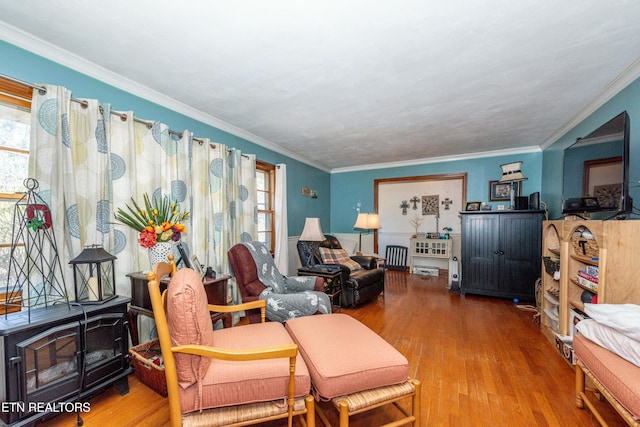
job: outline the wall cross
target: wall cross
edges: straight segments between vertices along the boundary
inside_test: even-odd
[[[445,210],[449,210],[449,206],[454,202],[448,198],[446,198],[440,203],[444,205],[445,205]]]
[[[415,196],[409,201],[413,204],[412,208],[413,210],[417,210],[417,203],[421,201],[417,196]]]

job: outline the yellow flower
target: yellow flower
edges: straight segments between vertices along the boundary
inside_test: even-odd
[[[169,241],[171,238],[173,234],[173,232],[170,228],[169,230],[163,232],[159,237],[159,241]]]
[[[131,201],[131,205],[126,205],[126,209],[118,209],[115,215],[115,219],[120,222],[133,228],[141,233],[150,233],[155,234],[157,238],[157,242],[174,241],[180,241],[180,234],[186,232],[186,227],[181,223],[189,218],[189,212],[180,212],[180,203],[176,201],[171,201],[169,196],[157,196],[152,199],[146,192],[143,196],[143,204],[139,205],[132,197]],[[146,248],[151,246],[144,246],[152,241],[145,236],[144,243],[139,239],[140,244]]]

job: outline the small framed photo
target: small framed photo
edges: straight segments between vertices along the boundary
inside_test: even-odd
[[[481,206],[481,202],[477,202],[473,201],[475,202],[467,202],[466,205],[465,210],[468,211],[479,211]]]
[[[497,180],[489,181],[489,201],[510,201],[511,182],[506,182],[502,183]],[[517,188],[518,194],[521,194],[522,184],[520,180],[517,184]]]
[[[192,255],[189,259],[191,266],[192,269],[203,279],[205,275],[205,271],[196,256],[197,255]]]
[[[598,198],[594,197],[583,197],[582,199],[584,207],[600,207]],[[610,206],[606,206],[604,207],[608,207]]]

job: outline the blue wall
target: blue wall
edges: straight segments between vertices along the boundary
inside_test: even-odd
[[[51,84],[63,86],[71,90],[74,98],[94,98],[103,103],[111,103],[113,109],[119,111],[133,111],[137,117],[147,120],[160,121],[167,124],[172,130],[181,131],[187,129],[197,137],[205,137],[228,146],[237,148],[247,153],[255,153],[258,159],[273,164],[286,163],[288,180],[288,226],[290,235],[299,235],[304,225],[305,217],[319,217],[323,227],[329,228],[330,194],[330,174],[221,130],[109,85],[54,62],[0,40],[0,73],[34,84]],[[302,185],[318,191],[318,199],[312,199],[301,195]]]
[[[354,209],[359,201],[363,212],[371,212],[375,211],[374,200],[374,180],[390,178],[445,174],[467,173],[467,201],[483,201],[493,206],[494,211],[496,203],[489,202],[489,181],[499,179],[502,175],[501,164],[517,161],[523,161],[522,172],[529,179],[523,182],[521,194],[526,195],[540,190],[541,184],[541,174],[542,152],[522,154],[482,158],[408,166],[353,172],[335,173],[331,175],[331,219],[332,231],[346,233],[354,231],[353,227],[357,213]],[[454,209],[461,210],[462,205],[458,204]]]
[[[635,81],[573,128],[542,152],[455,161],[331,174],[308,165],[131,94],[0,40],[0,73],[33,83],[50,83],[64,86],[72,90],[75,98],[95,98],[112,104],[115,110],[133,110],[138,117],[165,122],[174,130],[188,129],[198,136],[238,148],[244,152],[255,153],[258,159],[274,164],[286,162],[288,170],[288,191],[289,235],[300,235],[306,217],[319,217],[324,231],[352,233],[358,202],[362,212],[373,212],[374,179],[467,172],[468,176],[467,201],[488,201],[488,181],[499,179],[501,175],[500,164],[515,161],[523,161],[523,174],[529,178],[523,182],[522,194],[526,195],[536,191],[541,191],[541,200],[547,204],[551,219],[561,217],[563,149],[624,110],[628,111],[631,121],[631,137],[630,186],[635,200],[640,200],[640,102],[640,79]],[[314,199],[300,195],[303,186],[317,191],[318,198]]]

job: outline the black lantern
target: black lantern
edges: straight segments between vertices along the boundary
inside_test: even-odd
[[[73,264],[74,274],[74,282],[75,302],[83,304],[101,304],[116,297],[115,290],[115,272],[114,261],[116,257],[106,251],[99,245],[92,245],[86,247],[78,256],[68,263]]]

